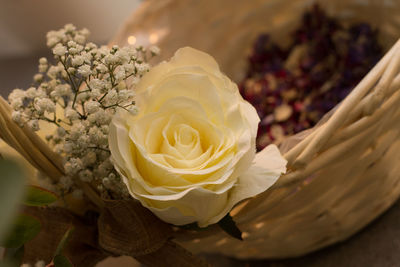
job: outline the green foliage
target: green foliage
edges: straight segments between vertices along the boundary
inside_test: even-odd
[[[218,222],[218,224],[221,228],[223,230],[228,234],[233,237],[240,240],[244,240],[242,238],[242,233],[240,229],[237,226],[230,214],[228,213],[225,217]]]
[[[24,190],[24,186],[25,178],[23,172],[19,166],[15,163],[11,161],[5,160],[0,160],[0,226],[0,242],[4,240],[7,230],[8,230],[13,218],[16,213],[17,208],[23,196]]]
[[[19,266],[21,265],[24,252],[24,246],[17,248],[7,248],[5,251],[4,258],[9,264],[13,264],[9,266]],[[1,267],[1,263],[0,266]]]
[[[41,225],[39,221],[35,218],[31,216],[25,215],[19,215],[15,221],[12,228],[11,232],[9,232],[7,237],[3,245],[4,247],[9,248],[18,248],[28,241],[34,238],[40,231]]]
[[[57,254],[53,260],[53,262],[55,267],[73,267],[73,266],[69,259],[66,257],[60,254]]]
[[[12,263],[7,261],[0,261],[0,267],[15,267],[15,264]]]
[[[55,254],[54,252],[55,257],[60,254],[61,254],[71,237],[73,232],[74,232],[74,228],[72,225],[66,232],[63,236],[56,249]]]
[[[42,188],[35,186],[28,186],[26,196],[24,202],[25,205],[32,206],[43,206],[48,205],[54,202],[58,199],[56,195],[54,193]]]
[[[72,225],[66,232],[63,236],[61,240],[58,245],[54,254],[53,262],[55,267],[73,267],[72,263],[70,261],[67,257],[62,254],[65,247],[69,241],[74,231],[74,227]]]

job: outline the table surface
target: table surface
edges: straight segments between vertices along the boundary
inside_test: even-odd
[[[349,266],[354,267],[363,266],[377,266],[381,267],[392,266],[400,266],[400,202],[396,202],[389,210],[360,232],[348,240],[309,255],[294,259],[271,261],[240,261],[215,255],[204,255],[210,263],[216,266],[235,266],[240,267],[244,266],[259,267],[263,266],[284,267],[289,266],[304,267],[325,266],[323,267],[338,266]],[[0,59],[0,94],[5,97],[12,88],[28,88],[36,71],[38,56],[33,57],[5,59]],[[111,266],[140,266],[136,263],[126,257],[119,259],[110,259],[102,265],[102,267]]]

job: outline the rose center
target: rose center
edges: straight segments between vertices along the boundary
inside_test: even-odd
[[[176,143],[180,143],[181,145],[186,146],[191,145],[198,137],[198,132],[194,129],[191,127],[186,125],[182,125],[175,133],[175,139]]]
[[[147,119],[142,118],[143,122],[149,123],[151,126],[146,134],[146,148],[151,153],[151,157],[156,161],[168,167],[183,169],[201,169],[207,167],[207,163],[211,157],[221,145],[223,141],[223,135],[221,131],[212,124],[200,117],[196,119],[185,111],[173,114],[169,116],[164,116],[157,120],[153,120],[153,124]],[[150,140],[155,140],[155,142],[150,142]]]
[[[181,124],[176,126],[174,133],[173,147],[181,154],[184,159],[193,158],[197,157],[203,153],[203,149],[202,151],[200,136],[197,130],[186,124]]]

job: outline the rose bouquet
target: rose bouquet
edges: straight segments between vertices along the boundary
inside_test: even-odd
[[[221,72],[215,60],[207,54],[189,47],[179,49],[169,61],[150,67],[147,60],[159,53],[157,47],[102,47],[86,42],[88,30],[77,30],[71,25],[66,25],[63,29],[47,33],[47,44],[53,51],[55,63],[51,65],[46,58],[39,59],[39,74],[34,76],[34,86],[26,90],[16,89],[9,96],[9,103],[0,98],[0,137],[37,170],[27,191],[23,215],[4,244],[9,254],[20,255],[23,263],[60,266],[90,266],[108,255],[129,255],[148,265],[194,266],[205,264],[173,241],[174,232],[211,227],[215,223],[234,237],[241,239],[241,233],[228,213],[235,205],[270,188],[286,170],[286,162],[275,145],[271,145],[256,153],[256,138],[259,120],[256,110],[241,97],[237,85]]]

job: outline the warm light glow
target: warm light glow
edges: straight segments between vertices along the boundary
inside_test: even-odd
[[[263,222],[259,222],[261,223],[258,223],[254,225],[256,229],[259,229],[263,227],[265,223]]]
[[[249,236],[249,233],[247,232],[242,232],[242,238],[245,239]]]
[[[151,44],[155,44],[158,40],[159,38],[157,34],[155,33],[151,34],[150,33],[149,40]]]
[[[215,244],[218,246],[220,246],[226,243],[227,242],[227,238],[224,238],[220,240]]]
[[[134,45],[136,42],[136,37],[134,36],[129,36],[128,39],[129,40],[127,40],[130,45]]]

